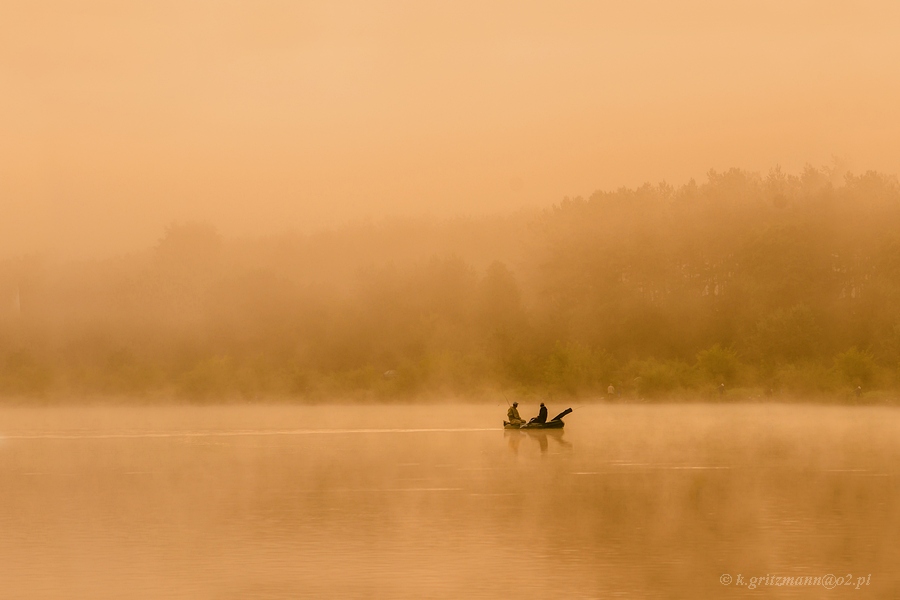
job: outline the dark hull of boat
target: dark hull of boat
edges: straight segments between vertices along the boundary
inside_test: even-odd
[[[562,420],[556,420],[545,423],[528,423],[521,425],[514,425],[506,421],[503,422],[504,429],[513,430],[547,430],[562,429],[565,425]]]

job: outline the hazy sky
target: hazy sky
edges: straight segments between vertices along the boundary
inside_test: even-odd
[[[850,169],[897,172],[900,164],[900,2],[873,2],[696,0],[559,2],[413,1],[312,2],[269,0],[2,0],[0,14],[0,256],[38,251],[63,256],[90,256],[149,246],[172,220],[200,219],[212,222],[226,235],[252,235],[322,226],[368,216],[497,212],[551,204],[564,196],[664,179],[677,185],[708,170],[735,166],[764,172],[776,164],[795,172],[806,163],[822,166],[838,155]]]

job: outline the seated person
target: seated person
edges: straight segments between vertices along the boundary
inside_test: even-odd
[[[540,404],[540,408],[538,416],[531,419],[530,423],[536,423],[545,424],[547,420],[548,412],[543,402]]]
[[[520,416],[517,409],[518,402],[513,402],[512,406],[509,409],[507,414],[508,416],[509,423],[513,425],[520,425],[526,423]]]

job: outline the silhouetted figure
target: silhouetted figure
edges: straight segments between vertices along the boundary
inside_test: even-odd
[[[545,403],[540,403],[540,408],[538,416],[531,419],[530,423],[536,423],[545,424],[547,420],[548,413],[547,409],[544,404]]]
[[[510,424],[515,425],[520,425],[526,422],[521,418],[517,409],[518,402],[513,402],[512,406],[508,410],[507,416]]]
[[[856,397],[858,398],[861,396],[862,392],[862,390],[861,386],[858,385],[855,390],[854,392]]]
[[[720,395],[724,395],[725,391],[725,385],[724,383],[720,383],[720,384],[718,387],[718,391]]]
[[[608,396],[610,397],[614,397],[616,393],[616,391],[615,387],[611,384],[610,384],[607,389]]]

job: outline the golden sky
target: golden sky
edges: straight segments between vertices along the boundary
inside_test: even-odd
[[[675,185],[732,166],[765,172],[779,163],[787,172],[831,163],[835,155],[847,169],[897,172],[900,161],[900,2],[633,0],[617,2],[439,1],[109,0],[2,0],[0,16],[0,257],[38,251],[61,256],[93,256],[150,246],[171,220],[207,220],[227,235],[255,235],[315,228],[364,217],[475,214],[549,205],[567,195],[586,195],[595,190],[666,180]]]

